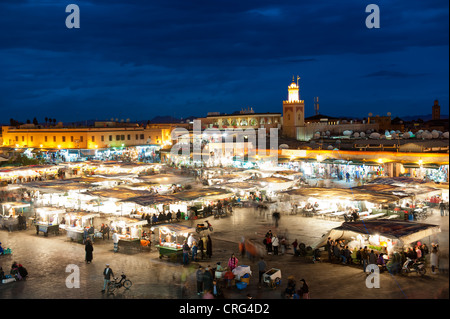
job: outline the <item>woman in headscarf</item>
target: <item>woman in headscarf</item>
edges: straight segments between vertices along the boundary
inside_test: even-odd
[[[91,263],[93,258],[93,246],[91,240],[88,239],[86,242],[85,249],[85,259],[86,263]]]

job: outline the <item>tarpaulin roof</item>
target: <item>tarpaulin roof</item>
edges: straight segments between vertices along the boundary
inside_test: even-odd
[[[171,195],[175,197],[182,201],[190,201],[200,199],[217,199],[226,198],[233,195],[234,194],[226,190],[218,188],[204,188],[202,189],[195,190],[189,191],[185,191],[177,193]]]
[[[107,198],[113,198],[121,200],[129,199],[135,197],[149,195],[150,193],[149,191],[133,190],[125,188],[115,187],[114,188],[86,191],[85,194],[93,196],[97,196]]]
[[[312,197],[316,198],[320,200],[337,200],[360,201],[366,201],[374,203],[384,203],[395,202],[399,200],[399,197],[394,195],[368,191],[363,189],[353,188],[302,188],[298,189],[295,189],[282,192],[282,194],[293,196]]]
[[[44,181],[34,182],[23,184],[24,187],[27,188],[39,189],[41,191],[64,192],[71,190],[80,190],[82,191],[94,186],[89,184],[70,180],[51,180],[49,181]]]
[[[216,186],[221,187],[229,189],[249,190],[252,190],[257,188],[257,185],[253,184],[255,183],[248,182],[244,181],[246,182],[241,182],[227,183],[219,185]]]
[[[350,222],[345,222],[340,226],[333,229],[327,234],[323,236],[319,243],[314,247],[320,247],[325,245],[328,237],[335,240],[338,239],[349,239],[358,235],[358,234],[367,235],[379,235],[387,238],[399,240],[404,244],[409,244],[441,231],[439,226],[430,224],[412,222],[410,221],[383,219],[379,219],[377,220]]]
[[[191,176],[186,176],[171,174],[155,174],[157,175],[139,176],[138,179],[144,182],[152,182],[164,185],[173,184],[183,184],[188,183],[193,181],[195,179]]]
[[[179,201],[179,199],[171,195],[164,195],[152,194],[150,195],[134,197],[122,200],[120,201],[123,202],[132,202],[142,206],[146,206],[158,204],[162,204],[171,203]]]

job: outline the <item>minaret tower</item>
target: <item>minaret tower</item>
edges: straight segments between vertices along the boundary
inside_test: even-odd
[[[304,126],[304,101],[300,99],[298,82],[300,78],[298,75],[296,83],[294,76],[291,83],[288,87],[288,100],[283,101],[283,134],[289,137],[293,138],[297,138],[297,128],[303,126]]]

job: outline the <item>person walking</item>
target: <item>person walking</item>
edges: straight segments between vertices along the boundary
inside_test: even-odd
[[[275,233],[272,239],[272,244],[274,255],[278,255],[279,240],[276,234]]]
[[[184,265],[188,265],[189,261],[189,256],[190,248],[186,240],[185,240],[182,248],[183,258],[183,263]]]
[[[374,254],[374,250],[371,250],[369,254],[369,264],[372,265],[372,264],[375,265],[377,264],[377,257],[375,253]]]
[[[104,226],[102,230],[102,236],[103,240],[104,240],[106,236],[109,241],[110,237],[110,229],[108,225],[104,225]]]
[[[361,258],[363,266],[363,271],[366,272],[366,268],[368,264],[368,259],[367,246],[365,246],[361,251]]]
[[[203,289],[204,281],[204,275],[203,266],[202,268],[201,264],[196,272],[197,290],[197,295],[201,295],[203,293],[204,287]]]
[[[210,235],[207,235],[206,252],[207,257],[210,258],[212,257],[212,241]]]
[[[434,243],[432,243],[431,246],[432,246],[430,256],[430,262],[431,266],[432,274],[437,274],[436,269],[438,269],[438,254],[439,250],[438,249],[438,245]]]
[[[114,278],[114,274],[109,264],[106,264],[106,266],[103,272],[104,279],[104,283],[102,291],[103,294],[108,287],[108,285],[111,280],[111,278]]]
[[[86,240],[85,249],[85,261],[88,265],[89,264],[92,262],[93,258],[93,251],[94,249],[92,243],[90,239],[88,239]]]
[[[445,212],[445,204],[442,200],[440,204],[439,203],[440,212],[441,216],[444,216]]]
[[[197,243],[195,240],[192,245],[192,259],[193,261],[197,261],[197,257],[198,249]]]
[[[114,232],[112,236],[114,247],[114,253],[118,252],[118,248],[119,238],[117,231],[114,231]]]
[[[261,255],[260,260],[257,265],[259,274],[259,278],[258,285],[259,289],[261,287],[261,283],[263,275],[266,271],[267,265],[265,261],[263,255],[262,257]]]
[[[293,248],[294,252],[294,256],[297,256],[297,253],[298,241],[296,238],[292,244],[291,244]]]
[[[205,251],[204,244],[204,243],[202,239],[201,238],[198,242],[198,248],[197,248],[200,252],[200,256],[201,260],[203,260],[205,256],[204,249]]]

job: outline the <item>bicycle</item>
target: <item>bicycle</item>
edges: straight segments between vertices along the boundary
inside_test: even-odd
[[[131,280],[127,279],[126,280],[126,275],[122,273],[121,278],[119,282],[117,277],[112,281],[108,283],[108,293],[113,293],[115,290],[120,288],[123,287],[128,290],[132,285],[132,284]]]

